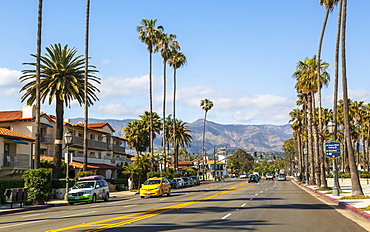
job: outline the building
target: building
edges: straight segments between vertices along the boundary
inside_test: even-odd
[[[33,164],[32,159],[34,152],[35,131],[36,127],[35,116],[35,106],[29,106],[25,105],[21,111],[4,111],[0,112],[0,142],[0,148],[2,152],[0,155],[0,179],[19,179],[24,171],[31,169]],[[125,139],[112,135],[116,131],[106,122],[101,123],[90,123],[88,126],[88,169],[100,175],[104,176],[108,179],[113,178],[117,178],[119,170],[127,163],[131,163],[130,155],[125,153]],[[83,133],[84,127],[83,123],[72,124],[69,120],[65,120],[64,125],[64,132],[69,131],[72,133],[73,137],[72,143],[69,147],[73,162],[69,164],[70,168],[69,176],[73,177],[83,168]],[[54,154],[55,140],[56,116],[48,115],[43,112],[40,116],[40,134],[41,138],[40,149],[40,156],[46,160],[51,160]],[[67,150],[63,150],[63,159]],[[63,148],[65,148],[64,140],[63,143]]]

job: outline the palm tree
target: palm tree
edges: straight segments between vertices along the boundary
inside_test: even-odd
[[[166,72],[167,62],[171,57],[171,50],[177,50],[181,49],[177,41],[173,40],[176,39],[176,35],[172,34],[166,35],[168,34],[163,33],[156,47],[155,46],[155,51],[160,51],[161,55],[163,59],[163,65],[164,73],[163,78],[164,76],[163,101],[163,122],[162,135],[163,133],[162,140],[162,144],[164,156],[166,156],[166,135],[165,137],[166,129],[165,119],[166,117],[166,79]]]
[[[322,45],[326,27],[327,21],[330,13],[338,2],[338,0],[320,0],[319,3],[321,6],[324,5],[326,9],[326,13],[325,15],[321,33],[319,42],[317,58],[318,65],[317,66],[317,79],[319,84],[320,82],[320,64]],[[327,187],[326,184],[325,171],[323,167],[324,161],[324,154],[322,151],[321,147],[323,147],[322,130],[322,122],[321,101],[321,85],[318,85],[318,91],[317,89],[318,95],[318,119],[319,123],[318,130],[319,145],[320,155],[319,153],[320,159],[320,164],[321,162],[320,171],[321,175],[320,176],[321,187]]]
[[[346,54],[345,43],[346,27],[347,5],[347,0],[343,0],[342,13],[341,43],[342,69],[342,89],[343,93],[344,121],[344,125],[346,129],[345,132],[345,136],[347,147],[349,161],[351,176],[352,192],[352,196],[363,196],[364,194],[360,182],[359,176],[357,170],[353,149],[351,141],[350,130],[349,131],[350,126],[348,100],[347,78],[346,73]]]
[[[36,130],[35,137],[35,153],[34,168],[36,169],[40,168],[40,114],[41,110],[40,97],[40,66],[41,48],[42,16],[42,8],[43,0],[39,0],[38,5],[38,20],[37,39],[37,43],[36,64],[36,114],[35,119],[36,123],[35,132]]]
[[[126,127],[124,129],[123,127],[124,134],[124,138],[127,139],[127,143],[130,148],[134,148],[135,150],[137,155],[139,155],[146,150],[149,145],[149,137],[147,128],[144,121],[142,120],[134,120],[132,121],[127,123]]]
[[[88,82],[88,48],[89,42],[88,44],[89,36],[89,26],[90,6],[90,0],[86,0],[86,12],[85,33],[85,60],[84,77],[85,75],[84,82],[84,129],[83,150],[84,157],[83,162],[83,171],[87,171],[88,155],[88,139],[87,141],[88,133],[88,98],[87,94]]]
[[[163,28],[162,26],[158,26],[156,29],[155,25],[157,20],[156,19],[154,20],[142,19],[142,25],[141,25],[137,27],[137,31],[139,32],[139,39],[144,43],[147,45],[147,49],[149,53],[149,83],[150,113],[150,152],[152,156],[154,155],[153,150],[153,132],[152,111],[153,113],[152,106],[152,55],[154,51],[154,47],[157,45],[162,34]],[[153,172],[153,168],[152,166],[152,170]]]
[[[208,111],[212,109],[213,105],[213,102],[209,99],[203,99],[205,100],[201,100],[200,107],[205,111],[204,120],[203,132],[202,143],[202,154],[203,160],[205,163],[205,150],[204,146],[205,140],[206,120],[207,115]],[[203,181],[204,179],[204,175],[205,169],[203,164],[203,166]]]
[[[83,102],[84,92],[84,73],[83,69],[85,62],[82,56],[75,56],[78,50],[74,48],[68,48],[68,44],[62,48],[61,44],[56,44],[46,48],[47,52],[45,55],[40,57],[41,61],[40,67],[41,71],[40,82],[40,98],[44,104],[46,99],[50,105],[55,99],[56,105],[56,141],[61,141],[56,146],[53,162],[53,178],[59,178],[61,174],[61,156],[62,150],[63,128],[64,104],[70,107],[70,102],[73,100],[77,100],[81,106]],[[22,102],[27,100],[27,105],[32,105],[36,97],[36,70],[22,70],[23,74],[20,78],[21,82],[28,82],[21,88],[20,92],[25,92],[21,99]],[[88,86],[88,104],[91,104],[98,99],[95,93],[98,89],[90,83]],[[100,85],[99,78],[93,75],[96,71],[94,66],[89,66],[89,78]],[[36,63],[23,63],[29,65],[36,66]],[[36,57],[34,54],[30,56]]]
[[[173,66],[173,75],[174,79],[173,84],[173,117],[175,120],[176,116],[176,95],[177,81],[176,70],[181,67],[187,63],[186,56],[182,53],[175,49],[172,49],[170,58],[168,61],[169,64],[172,68]],[[177,164],[178,158],[178,153],[176,153],[177,151],[175,150],[175,154],[174,154],[176,162],[175,163],[175,167],[177,167],[178,163]],[[173,131],[174,135],[176,131],[176,124],[174,119],[173,121]],[[174,147],[176,147],[176,141],[173,141]]]

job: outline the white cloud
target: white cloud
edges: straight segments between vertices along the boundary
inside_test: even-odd
[[[104,66],[112,64],[111,63],[111,61],[107,59],[100,61],[97,66]]]
[[[110,103],[112,104],[108,104],[97,107],[99,108],[94,109],[94,111],[104,115],[123,116],[130,117],[128,116],[135,117],[136,117],[144,112],[145,110],[139,107],[131,108],[128,107],[124,104]]]
[[[148,75],[143,76],[131,78],[123,78],[111,77],[106,79],[102,79],[101,81],[101,85],[99,86],[100,92],[98,95],[100,99],[104,99],[104,98],[120,96],[129,95],[135,93],[144,93],[148,92]]]
[[[19,77],[22,76],[22,75],[21,71],[6,69],[8,68],[0,68],[0,87],[3,86],[20,86]]]

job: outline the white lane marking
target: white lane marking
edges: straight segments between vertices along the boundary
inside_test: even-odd
[[[92,212],[80,213],[81,214],[68,215],[60,217],[61,218],[65,218],[78,216],[86,214],[94,213],[98,211],[90,211]]]
[[[91,207],[98,207],[100,205],[90,205],[92,206],[88,206]]]
[[[30,215],[22,216],[23,218],[37,216],[41,214],[32,214]]]
[[[255,196],[258,196],[258,194],[255,194]]]
[[[160,201],[168,199],[169,198],[163,198],[161,199],[160,200]]]
[[[23,225],[35,223],[39,222],[43,222],[46,220],[36,220],[38,221],[33,221],[21,223],[14,224],[0,227],[0,229],[11,227],[17,226],[21,226]]]
[[[240,206],[242,207],[246,206],[246,203],[245,203]]]
[[[229,217],[231,214],[230,212],[229,214],[228,214],[221,218],[221,219],[225,219]]]
[[[263,191],[260,191],[260,193],[263,193]]]
[[[128,207],[137,206],[137,204],[132,204],[134,205],[127,205],[122,207]]]
[[[117,201],[113,201],[106,204],[115,204],[119,203],[126,202],[134,200],[138,200],[136,199],[127,199],[129,200]]]

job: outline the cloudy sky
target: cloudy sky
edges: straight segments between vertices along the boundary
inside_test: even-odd
[[[204,116],[204,112],[199,105],[201,99],[209,98],[215,103],[208,115],[208,120],[224,124],[286,124],[289,120],[289,112],[296,107],[296,92],[294,88],[295,80],[291,77],[296,68],[296,62],[316,54],[325,10],[315,0],[268,0],[262,1],[240,0],[226,0],[151,1],[91,0],[90,45],[89,49],[90,63],[97,67],[101,80],[99,99],[90,109],[89,117],[103,119],[119,119],[136,118],[145,111],[149,110],[148,69],[149,58],[146,46],[139,41],[136,29],[143,18],[157,19],[157,25],[162,25],[167,33],[176,34],[182,52],[187,56],[188,64],[178,70],[176,116],[184,121],[192,122]],[[15,0],[11,1],[0,1],[0,110],[21,110],[24,103],[20,102],[22,84],[18,81],[22,70],[31,68],[21,63],[35,61],[30,55],[36,53],[37,8],[38,0]],[[369,102],[370,86],[367,81],[369,75],[370,34],[368,29],[370,20],[370,0],[360,0],[348,2],[347,49],[348,81],[351,99]],[[44,0],[42,38],[43,55],[47,46],[57,43],[77,48],[80,55],[84,55],[85,11],[85,0]],[[163,96],[163,68],[160,54],[155,54],[153,63],[154,85],[154,98],[153,109],[161,115]],[[323,47],[322,60],[334,65],[334,51],[337,16],[337,8],[330,15]],[[167,112],[172,113],[173,76],[172,69],[168,68],[167,101]],[[65,118],[83,117],[83,107],[74,101],[71,107],[65,111]],[[323,92],[323,106],[332,108],[332,82]],[[55,106],[44,104],[41,111],[55,115]],[[334,68],[330,65],[329,72],[333,75]]]

